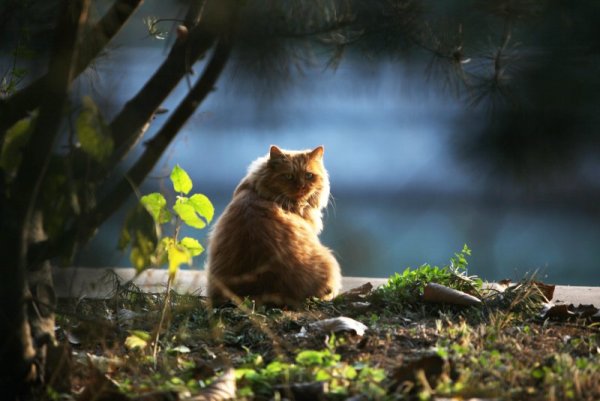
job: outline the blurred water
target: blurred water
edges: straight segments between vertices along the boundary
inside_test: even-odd
[[[469,273],[478,275],[487,280],[518,279],[528,272],[538,271],[538,277],[554,283],[577,285],[600,285],[597,263],[600,258],[600,227],[584,215],[557,210],[533,210],[514,208],[502,210],[482,208],[478,202],[462,200],[447,203],[443,197],[423,199],[381,196],[366,199],[347,194],[336,195],[335,208],[331,205],[325,218],[325,229],[321,240],[334,250],[345,275],[386,277],[409,266],[416,267],[424,263],[443,265],[466,244],[474,251],[469,261]],[[124,217],[121,211],[83,250],[77,264],[89,266],[125,266],[129,264],[127,254],[116,251],[119,226]],[[208,191],[202,191],[212,195],[219,216],[229,199],[227,194],[212,194]],[[195,236],[206,246],[207,230],[184,229],[181,234]],[[194,260],[193,268],[203,268],[205,254]]]
[[[465,112],[459,101],[441,91],[425,79],[422,71],[384,64],[375,66],[347,63],[336,72],[309,72],[302,81],[279,94],[264,93],[237,80],[234,70],[227,70],[216,89],[182,131],[141,190],[145,193],[169,186],[163,180],[176,162],[189,171],[199,191],[211,196],[219,214],[228,201],[230,194],[252,160],[266,152],[270,143],[297,150],[325,144],[325,162],[330,174],[335,206],[328,209],[323,241],[335,251],[343,267],[344,274],[385,277],[408,266],[417,266],[423,263],[442,265],[466,243],[473,249],[470,272],[489,280],[521,277],[524,272],[538,269],[548,281],[566,284],[599,285],[600,227],[575,204],[546,202],[538,199],[528,203],[511,196],[513,188],[498,188],[457,159],[451,148],[459,130],[455,123]],[[97,64],[97,99],[109,118],[143,84],[164,55],[160,50],[149,48],[128,49],[111,53],[111,58]],[[100,266],[128,264],[127,256],[114,251],[120,222],[125,214],[122,210],[84,250],[77,264]],[[186,89],[185,81],[164,104],[171,111]],[[166,120],[167,114],[157,116],[149,136]],[[204,259],[198,258],[193,265],[201,267]],[[205,244],[206,230],[198,235]]]

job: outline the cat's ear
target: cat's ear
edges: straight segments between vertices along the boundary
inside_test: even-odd
[[[309,156],[313,159],[316,160],[321,160],[323,157],[324,149],[323,145],[319,146],[310,152]]]
[[[271,145],[270,150],[270,159],[280,159],[284,157],[283,151],[278,147],[275,145]]]

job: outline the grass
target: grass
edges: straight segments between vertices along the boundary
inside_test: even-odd
[[[587,320],[557,321],[540,318],[543,297],[531,277],[501,293],[490,290],[477,278],[466,275],[467,248],[462,250],[445,266],[439,268],[426,265],[392,276],[386,286],[372,291],[339,298],[331,302],[307,301],[303,310],[253,309],[251,301],[240,307],[210,308],[203,297],[172,294],[156,360],[152,356],[152,341],[160,316],[162,295],[144,294],[132,285],[118,287],[114,297],[108,300],[63,300],[58,318],[59,340],[72,342],[74,357],[70,391],[49,390],[47,399],[71,399],[85,388],[110,389],[129,399],[155,391],[176,392],[181,400],[199,393],[218,394],[230,369],[236,400],[305,399],[344,400],[353,396],[376,400],[432,400],[443,398],[467,399],[473,397],[503,400],[600,400],[600,330],[598,324]],[[483,304],[471,307],[425,304],[419,296],[428,282],[437,282],[481,297]],[[312,322],[337,316],[348,316],[370,327],[362,337],[349,333],[301,332]]]

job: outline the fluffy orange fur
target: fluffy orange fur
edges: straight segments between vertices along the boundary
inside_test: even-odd
[[[208,274],[208,296],[217,304],[228,299],[250,297],[260,303],[295,306],[310,297],[331,299],[339,293],[341,282],[340,266],[330,250],[321,244],[318,236],[323,227],[322,213],[328,202],[330,189],[328,175],[323,163],[323,146],[307,151],[285,151],[272,145],[269,154],[254,161],[235,191],[232,200],[216,223],[209,237],[207,266]]]

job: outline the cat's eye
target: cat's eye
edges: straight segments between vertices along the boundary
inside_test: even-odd
[[[293,179],[293,175],[291,174],[287,174],[285,175],[286,179],[291,180]]]
[[[308,180],[312,180],[314,176],[312,173],[308,172],[306,173],[305,174],[305,178]]]

